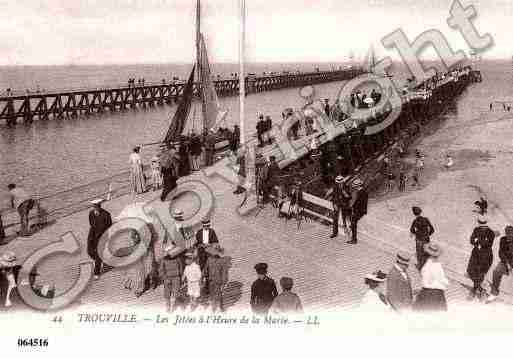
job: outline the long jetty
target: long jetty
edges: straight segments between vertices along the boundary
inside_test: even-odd
[[[133,109],[140,107],[153,107],[157,105],[171,104],[179,99],[183,93],[185,81],[167,83],[125,86],[120,86],[113,88],[69,90],[65,91],[29,93],[22,95],[17,94],[0,97],[0,122],[4,121],[9,126],[15,125],[19,119],[26,123],[30,123],[37,119],[42,120],[70,118],[108,111],[112,112]],[[255,93],[339,81],[348,80],[362,74],[364,70],[357,68],[340,70],[273,74],[260,76],[250,75],[246,76],[246,93]],[[234,77],[229,79],[218,79],[214,81],[218,96],[233,96],[239,94],[239,78]],[[194,91],[195,95],[199,96],[199,84],[195,83]]]

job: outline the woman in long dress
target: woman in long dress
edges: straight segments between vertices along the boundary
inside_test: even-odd
[[[142,160],[139,154],[140,150],[139,145],[133,149],[133,153],[129,156],[130,172],[130,181],[132,192],[136,194],[143,193],[145,190],[145,181]]]
[[[477,220],[479,225],[474,229],[470,239],[470,243],[473,247],[468,264],[467,271],[469,278],[473,281],[474,285],[471,291],[468,299],[471,300],[477,296],[484,299],[486,292],[482,287],[482,283],[493,262],[493,252],[492,248],[495,235],[494,231],[487,226],[487,219],[483,216],[479,216]]]
[[[449,283],[439,259],[442,251],[438,245],[432,242],[424,244],[424,252],[429,255],[429,256],[421,270],[422,289],[417,296],[414,304],[413,309],[417,311],[427,311],[431,312],[442,311],[447,311],[447,305],[445,293]]]

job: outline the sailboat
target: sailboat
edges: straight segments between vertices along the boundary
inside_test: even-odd
[[[221,109],[218,98],[212,78],[204,34],[201,31],[201,1],[197,0],[196,7],[196,63],[193,67],[183,91],[182,96],[177,109],[171,121],[169,128],[163,141],[164,145],[179,141],[185,129],[193,102],[194,95],[198,95],[201,103],[201,121],[203,134],[210,132],[215,132],[216,128],[225,120],[228,111]],[[227,142],[226,139],[218,138],[216,142]],[[194,90],[195,76],[198,84],[195,92]]]
[[[392,77],[385,69],[382,73],[378,73],[378,64],[376,60],[374,49],[375,48],[371,45],[368,51],[364,61],[364,69],[368,72],[378,76],[391,78]]]

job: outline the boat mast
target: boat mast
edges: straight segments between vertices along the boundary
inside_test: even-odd
[[[200,45],[201,23],[201,1],[197,0],[196,7],[196,64],[197,78],[196,83],[197,93],[201,100],[203,95],[202,93],[201,80],[201,70]],[[204,131],[206,130],[205,114],[203,110],[202,122],[202,126]]]
[[[240,124],[240,144],[244,145],[245,141],[244,118],[245,92],[245,69],[244,71],[245,54],[245,0],[240,0],[240,12],[241,10],[240,19],[240,31],[239,54],[239,90],[240,112],[239,118]]]

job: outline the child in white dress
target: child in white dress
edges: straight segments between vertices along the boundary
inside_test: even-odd
[[[158,190],[162,185],[163,180],[160,166],[159,162],[159,158],[155,156],[155,157],[152,158],[151,163],[151,183],[153,190],[154,191]]]
[[[198,265],[193,252],[186,252],[186,266],[184,270],[183,277],[183,282],[187,284],[187,294],[190,299],[190,305],[191,311],[194,311],[197,307],[200,295],[201,289],[202,273],[199,265]]]

